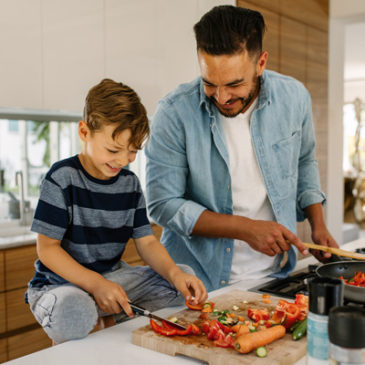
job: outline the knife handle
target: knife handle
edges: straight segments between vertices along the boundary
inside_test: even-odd
[[[129,304],[132,310],[136,313],[143,315],[147,315],[150,313],[147,310],[134,304],[130,302],[129,303]]]

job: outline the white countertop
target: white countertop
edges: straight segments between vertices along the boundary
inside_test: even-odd
[[[0,250],[12,248],[34,244],[36,243],[37,233],[30,231],[30,226],[23,226],[18,224],[20,223],[16,220],[5,222],[0,223]]]
[[[131,334],[133,330],[148,324],[148,319],[143,317],[139,317],[134,319],[94,333],[83,339],[71,341],[7,362],[6,364],[19,365],[62,365],[66,364],[89,365],[96,365],[105,364],[109,365],[132,364],[145,364],[148,360],[148,365],[193,364],[206,364],[205,362],[181,355],[173,357],[138,346],[132,344],[131,339]],[[235,289],[245,290],[260,285],[269,279],[244,281],[220,289],[209,293],[210,298]],[[358,240],[345,244],[341,248],[351,250],[365,246],[365,237]],[[303,270],[309,264],[318,262],[312,256],[299,261],[295,271]],[[167,316],[185,308],[184,307],[172,307],[161,310],[156,313],[162,316]],[[305,356],[294,364],[297,365],[306,365]]]

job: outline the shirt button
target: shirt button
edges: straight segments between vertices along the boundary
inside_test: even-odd
[[[224,281],[223,279],[221,282],[222,285],[225,285],[226,283],[225,279]]]
[[[231,250],[228,246],[228,248],[226,248],[226,252],[229,253],[231,252]]]

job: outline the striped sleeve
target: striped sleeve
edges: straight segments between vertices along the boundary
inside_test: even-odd
[[[58,240],[62,240],[68,227],[69,217],[66,200],[62,188],[47,174],[40,187],[40,196],[34,217],[31,229],[33,231]]]
[[[151,226],[147,216],[146,205],[144,195],[137,177],[137,183],[138,185],[136,190],[137,192],[137,204],[134,217],[133,226],[133,231],[132,238],[140,238],[149,235],[154,234]]]

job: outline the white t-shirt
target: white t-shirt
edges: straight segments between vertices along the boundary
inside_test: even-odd
[[[232,179],[233,214],[255,219],[271,221],[275,220],[271,205],[268,198],[266,190],[256,158],[252,143],[250,132],[250,119],[253,111],[257,104],[257,98],[245,113],[241,113],[233,118],[221,117],[229,154],[231,181]],[[273,272],[272,268],[275,258],[266,255],[252,249],[246,242],[238,240],[234,240],[234,250],[230,281],[231,284],[244,279],[257,279],[268,275]]]

